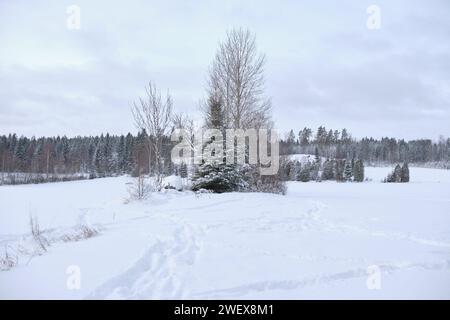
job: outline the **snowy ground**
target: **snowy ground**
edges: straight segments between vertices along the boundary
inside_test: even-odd
[[[379,182],[391,168],[366,168],[366,175],[374,181],[362,183],[304,183],[290,182],[287,196],[237,193],[214,195],[172,191],[152,196],[148,201],[125,203],[127,177],[36,185],[0,186],[0,247],[18,251],[19,265],[7,271],[0,271],[0,298],[58,298],[69,299],[92,298],[187,298],[290,299],[325,298],[450,298],[450,171],[411,168],[411,184],[384,184]],[[39,218],[40,226],[56,239],[41,256],[34,256],[22,248],[29,245],[29,213]],[[81,218],[83,222],[100,230],[99,235],[78,241],[58,241],[60,235],[75,230]],[[81,272],[81,286],[79,290],[70,290],[67,286],[68,266],[76,266]],[[377,265],[380,271],[380,289],[367,289],[368,266]]]

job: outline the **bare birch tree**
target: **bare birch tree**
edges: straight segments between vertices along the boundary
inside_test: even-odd
[[[172,119],[173,125],[175,129],[183,129],[184,138],[186,142],[188,142],[192,152],[194,149],[194,141],[195,129],[194,120],[188,116],[183,113],[177,113],[175,114],[174,114]]]
[[[188,159],[185,164],[191,169],[195,155],[198,151],[198,149],[196,153],[196,148],[202,147],[197,145],[196,146],[195,135],[201,133],[197,129],[193,119],[187,115],[183,113],[175,113],[172,120],[173,121],[173,125],[175,129],[181,129],[182,137],[184,142],[187,143],[190,154],[188,154],[189,161]]]
[[[227,33],[226,40],[220,44],[210,71],[208,85],[209,96],[215,96],[220,95],[224,105],[225,113],[225,120],[227,128],[243,128],[241,129],[254,128],[256,129],[270,126],[270,121],[271,101],[264,96],[264,72],[265,56],[258,53],[255,38],[248,30],[238,29],[233,29]]]
[[[139,101],[134,103],[131,109],[134,119],[136,127],[141,130],[146,130],[147,134],[147,141],[149,153],[149,170],[154,169],[155,188],[159,191],[162,186],[162,144],[163,138],[169,134],[171,121],[172,107],[172,100],[168,91],[164,99],[163,99],[160,92],[151,81],[146,89],[146,98],[139,98]],[[152,153],[153,152],[155,161],[152,165]]]

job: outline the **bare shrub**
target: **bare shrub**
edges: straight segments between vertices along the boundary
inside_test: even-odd
[[[34,240],[41,250],[42,249],[43,251],[47,251],[47,247],[49,246],[49,242],[47,240],[42,234],[39,223],[37,217],[34,217],[31,213],[30,216],[30,222],[31,234]]]
[[[12,255],[8,253],[8,248],[9,247],[5,246],[5,252],[1,255],[0,256],[0,271],[5,271],[9,270],[14,267],[18,264],[18,256],[16,255]]]
[[[287,191],[286,183],[280,179],[279,178],[278,176],[274,175],[272,176],[261,176],[259,180],[257,181],[255,189],[258,192],[271,193],[285,195]]]
[[[130,187],[128,191],[131,199],[138,200],[142,200],[146,199],[153,190],[153,188],[152,184],[148,181],[147,180],[143,174],[141,174],[137,177],[136,177],[133,183]]]
[[[203,196],[204,195],[212,194],[213,192],[213,191],[205,189],[200,189],[196,191],[195,190],[195,194],[196,198],[199,198]]]
[[[78,224],[72,227],[64,228],[59,228],[42,230],[36,217],[30,214],[30,223],[31,233],[8,244],[4,251],[0,250],[0,271],[8,270],[14,267],[18,264],[19,257],[27,257],[29,261],[25,264],[29,264],[34,257],[39,256],[48,251],[47,248],[52,244],[63,242],[81,241],[98,235],[100,232],[96,226],[92,226],[84,215]],[[11,254],[12,250],[15,254]]]
[[[84,239],[90,238],[98,234],[98,230],[90,226],[82,226],[81,229],[81,233]]]
[[[65,242],[79,241],[93,237],[99,234],[99,233],[98,229],[92,226],[85,224],[81,225],[80,225],[75,229],[70,232],[68,232],[61,236],[61,240]]]

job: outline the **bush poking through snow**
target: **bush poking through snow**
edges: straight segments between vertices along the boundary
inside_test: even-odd
[[[79,225],[76,229],[61,236],[61,240],[65,242],[79,241],[93,237],[99,234],[99,231],[95,227],[85,224],[81,225]]]
[[[261,176],[260,181],[259,179],[255,188],[257,192],[270,193],[285,195],[287,191],[287,189],[286,184],[282,181],[275,175],[273,176]]]
[[[205,195],[213,193],[213,191],[205,189],[200,189],[196,191],[195,192],[195,196],[198,198],[202,196],[203,195]]]
[[[73,227],[42,230],[36,217],[30,215],[30,220],[31,234],[23,236],[16,241],[12,242],[8,245],[9,250],[5,247],[3,253],[0,249],[0,271],[8,270],[18,265],[19,257],[25,257],[24,260],[28,260],[28,264],[35,256],[39,256],[45,253],[50,245],[55,243],[81,241],[98,235],[100,232],[98,228],[93,226],[87,221],[85,216],[83,216],[83,220]],[[11,251],[16,252],[15,256],[10,254]]]
[[[6,245],[5,247],[5,251],[0,256],[0,271],[5,271],[9,270],[14,267],[18,264],[18,259],[17,255],[11,255],[8,253],[8,249]]]
[[[99,232],[96,227],[92,226],[89,220],[88,210],[84,209],[82,213],[79,217],[78,223],[76,227],[63,233],[61,240],[66,242],[71,241],[77,241],[87,239],[97,235]],[[55,240],[58,241],[58,239]]]
[[[30,222],[31,234],[34,240],[41,250],[46,251],[47,251],[47,246],[49,246],[49,242],[47,240],[42,234],[39,223],[37,217],[33,217],[32,213],[31,215],[30,213]]]
[[[152,186],[147,180],[143,174],[139,174],[135,179],[132,185],[129,189],[128,191],[131,199],[138,200],[143,200],[147,198],[153,190]]]

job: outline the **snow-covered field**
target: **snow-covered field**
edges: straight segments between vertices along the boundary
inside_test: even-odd
[[[163,194],[155,194],[147,201],[126,203],[128,177],[36,185],[0,186],[0,248],[19,258],[19,264],[7,271],[0,271],[0,298],[61,298],[66,299],[103,298],[178,298],[297,299],[320,298],[450,298],[450,171],[443,170],[411,168],[411,182],[407,184],[384,184],[379,182],[391,168],[366,168],[366,175],[373,181],[362,183],[311,182],[307,183],[290,182],[287,196],[250,193],[208,194],[196,195],[190,192],[169,191]],[[40,227],[55,239],[41,256],[34,256],[29,247],[29,214],[38,218]],[[101,231],[97,236],[77,241],[59,241],[61,234],[73,232],[81,221]],[[66,284],[73,270],[80,271],[80,289],[74,289]],[[380,277],[373,273],[370,279],[379,279],[379,290],[367,285],[368,272],[380,270]]]

